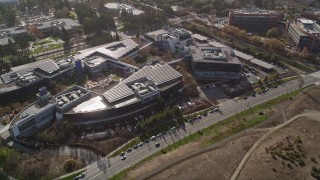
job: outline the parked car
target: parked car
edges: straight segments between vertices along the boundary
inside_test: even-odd
[[[126,158],[126,156],[122,156],[121,159],[121,160],[125,160]]]
[[[128,148],[127,151],[128,153],[132,152],[132,148]]]
[[[145,144],[142,142],[141,142],[137,145],[141,147]]]
[[[139,146],[138,145],[134,145],[133,148],[134,149],[138,149]]]
[[[149,139],[153,141],[157,139],[155,138],[157,137],[153,136]]]
[[[160,143],[156,143],[155,146],[156,148],[160,147]]]
[[[143,142],[145,143],[149,143],[150,141],[151,140],[147,139]]]
[[[121,156],[125,156],[125,152],[121,152],[120,155]]]

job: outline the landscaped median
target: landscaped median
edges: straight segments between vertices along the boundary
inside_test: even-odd
[[[243,111],[224,120],[222,120],[200,131],[194,133],[165,148],[158,152],[150,156],[131,167],[115,175],[110,179],[123,179],[127,174],[131,170],[137,167],[142,164],[142,163],[162,154],[176,149],[181,146],[200,139],[201,137],[206,136],[210,138],[203,142],[203,146],[207,147],[218,142],[226,138],[239,132],[254,126],[268,119],[272,112],[272,107],[286,100],[290,100],[293,97],[298,95],[302,91],[296,90],[281,96],[259,105],[253,107],[247,110]]]

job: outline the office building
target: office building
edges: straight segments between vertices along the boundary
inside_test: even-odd
[[[0,80],[0,96],[1,102],[5,102],[7,100],[18,98],[29,93],[34,93],[38,89],[43,86],[48,84],[52,80],[58,80],[70,76],[74,73],[74,61],[71,57],[66,59],[62,59],[57,61],[49,60],[39,61],[19,66],[12,67],[10,72],[1,75]]]
[[[73,57],[82,61],[83,61],[86,69],[91,75],[99,75],[99,73],[105,69],[111,69],[122,76],[127,77],[139,69],[132,65],[124,63],[120,60],[125,57],[134,57],[138,54],[139,50],[139,45],[130,39],[126,39],[126,40],[109,43],[98,47],[95,47],[79,51],[79,53]]]
[[[320,27],[318,24],[311,20],[303,18],[298,18],[288,24],[288,31],[291,37],[295,43],[298,49],[302,50],[304,47],[308,47],[309,52],[314,53],[318,53],[320,49],[320,36],[319,38],[320,32]]]
[[[192,58],[192,69],[194,78],[199,79],[207,80],[224,79],[239,79],[241,70],[241,64],[239,60],[235,55],[232,49],[226,47],[222,48],[206,46],[190,46],[190,50]]]
[[[284,15],[284,14],[274,11],[265,10],[259,9],[253,8],[255,9],[243,9],[233,10],[229,12],[229,25],[237,27],[241,29],[246,30],[250,32],[263,32],[277,26],[277,23],[283,21]]]
[[[104,5],[105,8],[107,13],[111,14],[111,15],[116,17],[120,16],[123,11],[124,11],[129,14],[136,16],[143,14],[144,14],[144,11],[138,9],[130,5],[118,3],[108,3]]]
[[[124,121],[137,115],[153,109],[157,103],[159,97],[168,98],[182,86],[182,75],[175,70],[170,66],[166,64],[163,65],[159,64],[154,65],[147,65],[101,95],[93,94],[90,99],[70,108],[71,109],[63,114],[63,115],[74,122],[77,125],[88,128],[92,127],[93,128],[98,125],[102,125],[110,123],[115,123],[124,120]]]
[[[55,114],[56,102],[55,100],[47,90],[45,87],[39,89],[39,93],[37,95],[37,101],[33,103],[28,106],[23,110],[16,115],[10,125],[9,130],[11,136],[15,138],[20,137],[28,137],[37,131],[50,124],[50,120],[51,121],[55,119]]]
[[[191,32],[188,31],[184,29],[177,29],[170,27],[164,27],[166,28],[147,33],[143,36],[147,39],[154,42],[156,47],[170,50],[172,53],[176,53],[181,57],[183,57],[189,54],[189,51],[188,46],[189,46],[193,43],[193,39],[191,36]]]

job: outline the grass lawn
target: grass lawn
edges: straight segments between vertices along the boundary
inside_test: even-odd
[[[269,115],[267,114],[260,114],[258,113],[263,112],[272,107],[288,99],[297,95],[302,91],[296,90],[284,95],[278,97],[269,101],[251,108],[247,110],[241,112],[226,119],[212,125],[202,130],[201,129],[201,134],[197,132],[190,135],[165,148],[162,150],[139,162],[133,166],[117,174],[110,179],[114,180],[123,179],[131,169],[133,169],[141,164],[146,161],[164,153],[174,150],[181,146],[189,143],[193,141],[196,141],[202,137],[200,136],[207,136],[211,135],[210,140],[204,141],[203,146],[206,147],[211,145],[221,140],[237,133],[260,123],[268,119]],[[221,130],[226,128],[224,127],[229,127],[223,133]]]

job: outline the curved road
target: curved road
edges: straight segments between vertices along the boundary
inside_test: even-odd
[[[309,116],[314,117],[320,117],[320,112],[312,112],[314,113],[309,112],[311,113],[305,113],[299,114],[293,117],[287,121],[286,121],[280,125],[279,125],[275,127],[260,138],[250,149],[246,154],[239,164],[236,170],[233,175],[232,174],[231,180],[236,180],[236,179],[245,163],[248,159],[252,153],[262,142],[263,141],[267,138],[273,133],[278,130],[286,126],[294,121],[299,118],[304,116],[307,117]],[[320,121],[319,119],[318,121]]]

